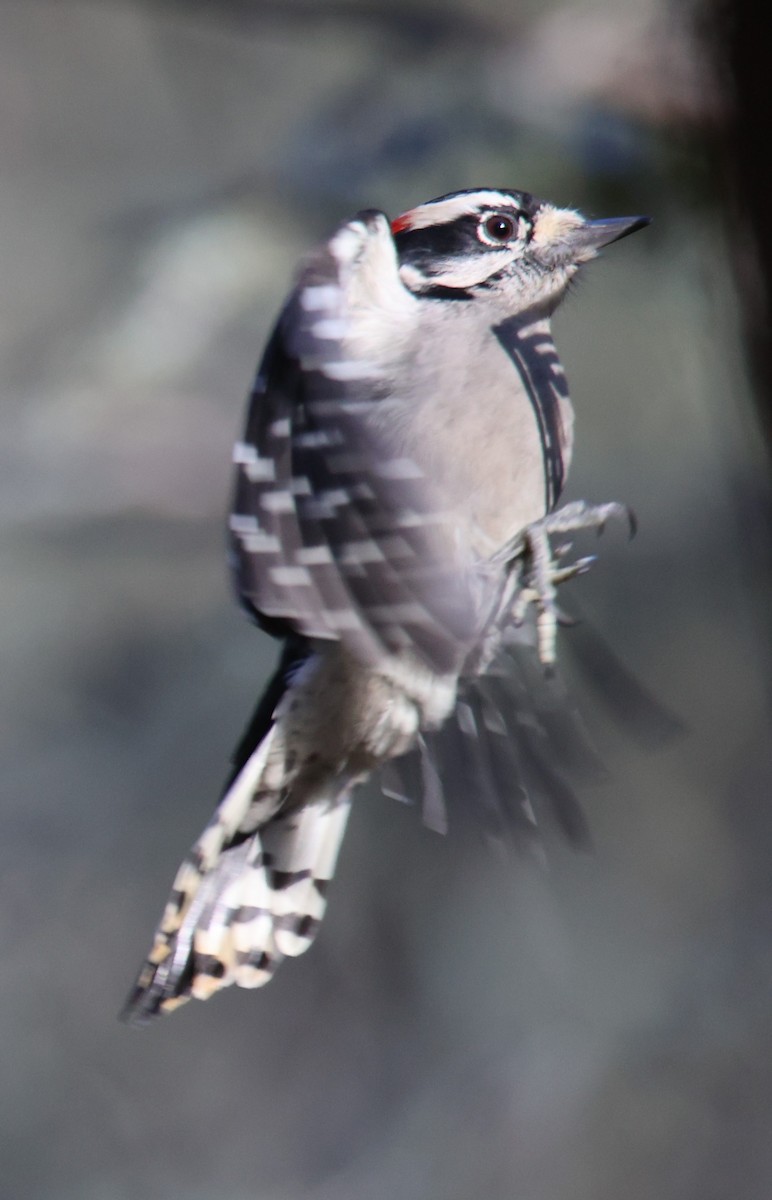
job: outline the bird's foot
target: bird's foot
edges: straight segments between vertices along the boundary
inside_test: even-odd
[[[588,571],[595,560],[595,556],[587,556],[561,568],[557,561],[569,551],[570,543],[552,549],[549,535],[595,528],[600,535],[609,519],[621,519],[627,522],[631,537],[636,533],[636,519],[631,509],[617,502],[596,505],[575,500],[526,527],[510,547],[509,561],[519,566],[519,581],[510,610],[515,624],[521,625],[531,604],[536,606],[537,649],[540,661],[548,668],[555,663],[557,626],[571,622],[560,612],[556,599],[557,585]]]

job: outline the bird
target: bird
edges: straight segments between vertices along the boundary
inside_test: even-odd
[[[556,665],[557,586],[590,567],[589,557],[563,567],[551,538],[631,514],[619,503],[558,505],[572,457],[574,414],[549,323],[578,269],[608,246],[649,224],[646,216],[593,219],[511,188],[477,188],[455,192],[413,207],[392,221],[378,209],[359,211],[305,258],[266,346],[250,395],[245,432],[234,448],[234,489],[229,521],[230,568],[237,598],[258,626],[281,642],[280,662],[234,754],[233,768],[213,817],[179,868],[152,945],[123,1013],[138,1024],[233,984],[249,988],[267,984],[284,958],[298,956],[311,945],[322,917],[355,790],[373,774],[390,794],[407,794],[409,767],[417,762],[429,824],[444,828],[443,774],[463,776],[466,793],[488,793],[522,830],[536,823],[527,786],[528,762],[550,784],[569,833],[582,822],[543,755],[540,763],[518,710],[529,698],[500,665],[533,613],[532,658],[546,674]]]

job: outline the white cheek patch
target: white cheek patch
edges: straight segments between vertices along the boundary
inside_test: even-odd
[[[400,275],[404,284],[409,288],[419,290],[434,286],[462,289],[473,287],[483,282],[508,264],[512,260],[513,254],[504,248],[498,250],[490,249],[478,254],[438,260],[430,276],[409,265],[403,265],[400,269]]]

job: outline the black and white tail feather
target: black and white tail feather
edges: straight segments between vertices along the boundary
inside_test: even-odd
[[[267,983],[284,957],[296,957],[310,946],[325,910],[327,886],[332,879],[351,804],[350,784],[338,779],[301,807],[288,806],[288,782],[284,775],[283,716],[292,685],[291,674],[283,666],[272,686],[274,693],[278,681],[283,689],[275,706],[267,713],[262,702],[248,733],[248,742],[239,747],[240,764],[213,817],[179,869],[153,945],[124,1011],[126,1017],[139,1022],[175,1009],[189,998],[206,999],[215,991],[232,983],[250,989]]]
[[[593,222],[519,192],[483,189],[440,198],[389,222],[381,212],[360,213],[308,259],[268,344],[254,387],[244,439],[235,448],[236,484],[230,524],[232,569],[239,599],[262,628],[285,642],[283,659],[236,751],[234,770],[216,812],[178,871],[154,941],[124,1013],[139,1022],[231,984],[258,988],[271,978],[281,960],[307,950],[319,926],[356,784],[374,773],[389,793],[423,800],[426,823],[443,830],[454,803],[476,810],[491,837],[536,845],[536,797],[544,797],[559,825],[575,842],[586,840],[585,819],[560,764],[597,766],[575,714],[533,663],[551,661],[555,625],[554,586],[580,569],[554,570],[547,534],[601,524],[616,506],[553,511],[570,462],[573,413],[548,320],[578,266],[605,245],[646,223],[640,218]],[[505,644],[531,602],[538,613],[538,653],[529,646],[531,681]]]

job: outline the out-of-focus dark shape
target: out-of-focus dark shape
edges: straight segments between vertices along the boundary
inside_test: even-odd
[[[701,13],[703,32],[723,86],[726,110],[719,143],[719,155],[728,203],[728,242],[738,284],[738,290],[755,389],[755,400],[768,445],[772,446],[772,219],[772,184],[768,150],[770,133],[769,94],[770,63],[769,40],[762,32],[759,7],[751,0],[716,0]]]
[[[578,603],[572,599],[563,603],[564,609],[576,618],[576,623],[564,637],[562,644],[567,657],[578,663],[584,683],[591,686],[606,712],[623,731],[642,747],[653,749],[664,745],[687,730],[686,724],[655,696],[623,661],[593,624],[583,617]]]
[[[639,124],[671,130],[697,128],[715,120],[722,108],[722,95],[713,83],[708,59],[694,52],[694,38],[688,15],[675,7],[665,14],[653,3],[615,6],[550,5],[524,30],[502,65],[508,65],[508,84],[529,116],[539,109],[546,124],[573,109],[577,119],[585,112],[604,113],[609,123],[630,118]]]

